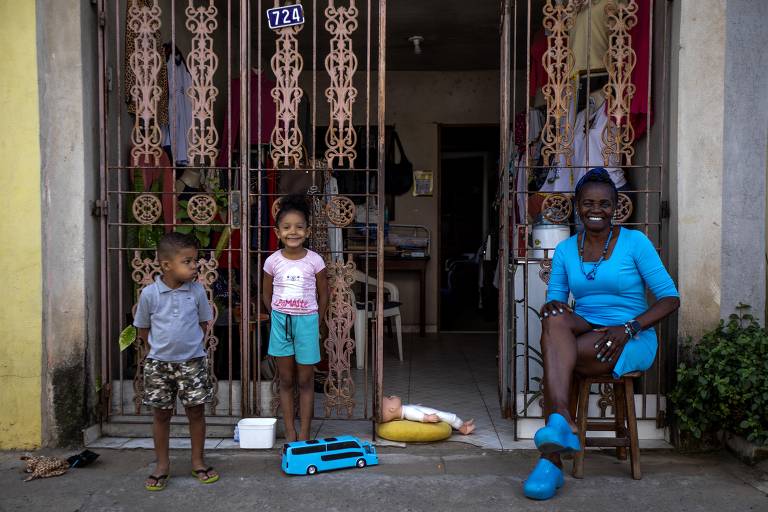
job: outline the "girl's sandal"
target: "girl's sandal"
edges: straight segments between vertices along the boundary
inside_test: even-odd
[[[210,484],[215,482],[219,480],[220,476],[217,474],[213,476],[207,476],[212,470],[213,472],[213,467],[208,467],[204,469],[193,470],[192,475],[200,482],[206,484]]]
[[[169,475],[165,474],[160,476],[150,475],[148,476],[148,480],[151,479],[155,481],[153,485],[145,483],[145,489],[148,491],[161,491],[165,489],[167,485],[169,479]]]

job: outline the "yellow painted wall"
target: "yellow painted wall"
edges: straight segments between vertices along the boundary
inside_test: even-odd
[[[41,201],[38,90],[37,79],[35,1],[0,0],[0,46],[3,55],[0,59],[0,186],[0,244],[0,274],[2,281],[0,292],[0,448],[31,448],[39,446],[41,442],[42,261],[41,256]]]

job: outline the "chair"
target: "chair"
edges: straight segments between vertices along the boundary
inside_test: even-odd
[[[637,423],[635,409],[633,379],[642,375],[642,372],[631,372],[617,379],[610,375],[591,377],[576,376],[572,387],[571,406],[578,429],[582,450],[574,455],[573,474],[574,478],[583,478],[585,448],[589,446],[596,447],[616,447],[616,455],[619,460],[627,460],[627,446],[630,450],[631,472],[633,479],[641,480]],[[593,383],[613,385],[614,395],[614,419],[609,421],[588,421],[588,408],[590,388]],[[587,431],[611,431],[615,432],[615,438],[595,437],[597,438],[587,438]],[[577,411],[573,410],[578,403]]]
[[[356,368],[363,369],[365,360],[365,342],[367,331],[368,319],[375,317],[374,302],[369,300],[363,301],[355,298],[356,312],[354,327],[355,335]],[[385,300],[383,318],[394,318],[396,340],[397,338],[399,360],[403,361],[402,336],[402,326],[399,297],[399,290],[396,285],[385,281],[381,284],[389,294],[389,300]],[[361,272],[356,270],[354,275],[355,281],[375,288],[378,284],[378,280]]]

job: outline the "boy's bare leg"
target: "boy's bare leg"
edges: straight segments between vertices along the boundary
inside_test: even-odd
[[[307,365],[297,364],[298,370],[298,375],[300,410],[300,427],[299,440],[309,440],[310,436],[311,425],[314,409],[314,365]]]
[[[170,422],[172,413],[172,409],[161,409],[153,406],[153,436],[156,459],[156,465],[152,475],[157,476],[165,475],[169,474],[170,469],[169,450],[169,444]],[[146,485],[158,485],[153,479],[148,479]]]
[[[204,444],[206,431],[205,416],[204,410],[205,404],[184,408],[189,421],[189,426],[191,441],[191,460],[193,470],[199,470],[208,468],[204,461]],[[216,471],[212,470],[206,473],[206,478],[212,477],[216,475]]]
[[[280,406],[283,414],[285,426],[285,438],[287,442],[294,442],[297,438],[294,421],[294,387],[295,383],[294,376],[294,371],[295,364],[293,356],[276,357],[279,379],[279,386]]]

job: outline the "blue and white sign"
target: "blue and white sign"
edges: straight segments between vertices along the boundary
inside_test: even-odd
[[[305,22],[302,4],[294,4],[296,5],[291,5],[267,9],[267,15],[269,28],[273,30],[303,24]]]

